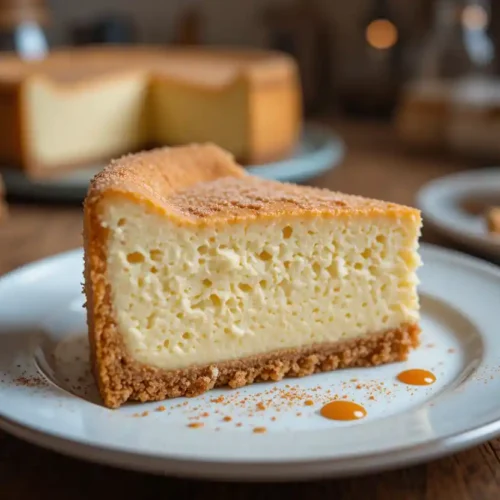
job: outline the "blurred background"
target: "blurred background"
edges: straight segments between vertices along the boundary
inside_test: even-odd
[[[448,237],[500,257],[500,245],[496,233],[500,201],[500,47],[500,2],[484,0],[238,0],[0,0],[0,51],[26,61],[43,59],[61,47],[83,47],[93,45],[153,45],[163,47],[195,46],[202,50],[213,47],[272,49],[288,53],[295,59],[300,74],[304,128],[321,125],[321,132],[302,134],[292,155],[254,171],[271,178],[301,182],[419,206],[428,222]],[[50,179],[33,179],[6,162],[1,171],[9,199],[22,199],[82,201],[91,173],[103,167],[99,164],[83,174],[65,172]],[[433,181],[449,179],[448,188],[438,192]],[[467,170],[469,180],[459,181],[453,175]],[[5,67],[0,64],[0,79]]]
[[[306,115],[330,114],[389,117],[397,108],[408,83],[419,80],[454,79],[479,73],[495,76],[500,68],[496,55],[500,47],[500,4],[486,0],[354,0],[347,2],[336,0],[243,0],[236,2],[224,0],[87,0],[0,0],[0,21],[3,50],[16,50],[20,53],[44,42],[51,48],[105,43],[124,44],[157,44],[166,46],[177,44],[271,48],[285,51],[296,57],[301,72]],[[410,92],[422,99],[445,99],[447,91],[435,85],[431,96],[424,96],[426,90],[416,86]],[[491,92],[491,100],[497,95]]]

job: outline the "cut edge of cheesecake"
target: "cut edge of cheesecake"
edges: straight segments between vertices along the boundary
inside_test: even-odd
[[[240,387],[258,381],[277,381],[289,376],[302,376],[339,368],[372,366],[405,360],[411,348],[418,346],[420,329],[417,321],[348,340],[283,349],[226,361],[169,370],[141,363],[131,356],[120,333],[112,303],[111,286],[107,278],[107,249],[109,229],[101,218],[105,204],[121,198],[141,205],[146,209],[167,218],[175,224],[190,227],[220,226],[260,218],[283,216],[340,217],[358,212],[370,216],[384,215],[395,218],[405,216],[420,218],[420,211],[409,207],[320,189],[262,180],[246,174],[245,170],[234,162],[231,155],[211,143],[158,149],[138,154],[128,155],[114,161],[92,180],[84,205],[84,287],[92,368],[104,404],[110,408],[117,408],[129,400],[142,401],[157,401],[180,396],[195,396],[219,386]],[[241,196],[241,178],[246,186],[245,196]]]
[[[196,47],[174,48],[165,49],[158,46],[112,46],[108,47],[91,46],[83,48],[62,48],[51,53],[50,57],[28,64],[12,54],[0,55],[0,101],[4,110],[3,117],[11,125],[0,141],[0,151],[4,161],[24,170],[32,178],[52,178],[66,171],[80,168],[88,163],[108,163],[109,159],[128,152],[139,153],[142,149],[164,145],[175,146],[189,142],[184,139],[158,137],[160,129],[172,129],[171,125],[157,126],[153,111],[161,108],[152,99],[153,89],[166,85],[207,92],[210,98],[230,92],[239,86],[247,90],[247,102],[244,107],[248,122],[243,149],[237,159],[248,165],[269,163],[289,157],[293,152],[300,134],[302,99],[300,95],[300,80],[294,59],[284,52],[253,49],[232,49],[228,47],[214,47],[202,50]],[[41,159],[39,151],[35,153],[32,138],[34,132],[29,102],[30,89],[50,91],[51,98],[58,95],[63,98],[75,91],[74,99],[78,99],[82,90],[94,91],[99,88],[119,83],[125,79],[145,80],[141,85],[146,95],[141,113],[147,117],[148,125],[142,125],[144,136],[125,146],[120,143],[114,148],[96,153],[85,151],[83,155],[60,161]],[[204,63],[221,60],[234,68],[220,73],[230,75],[213,81],[202,72],[204,78],[194,78],[187,70],[179,71],[169,67],[183,58]],[[284,122],[291,124],[283,130],[287,137],[280,142],[273,136],[273,147],[262,147],[262,141],[268,142],[275,120],[269,117],[270,103],[280,101],[273,89],[283,96],[285,105],[278,108],[287,110]],[[171,114],[162,112],[157,115],[163,117]],[[170,89],[159,93],[169,95]],[[219,139],[208,136],[217,143]],[[208,74],[219,74],[212,70]],[[183,68],[191,66],[183,64]]]

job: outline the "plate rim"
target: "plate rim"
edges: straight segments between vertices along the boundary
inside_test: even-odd
[[[201,460],[131,451],[117,448],[108,445],[101,447],[52,432],[38,429],[32,426],[27,426],[0,415],[0,428],[20,438],[38,445],[73,457],[123,468],[166,475],[212,479],[264,481],[273,480],[289,480],[291,473],[298,480],[323,477],[342,477],[403,467],[440,457],[475,445],[490,439],[500,433],[500,419],[496,418],[445,437],[439,437],[422,444],[411,444],[384,452],[317,459],[297,459],[273,461],[252,460],[248,461],[235,459],[229,462],[205,457]],[[500,280],[500,267],[484,260],[459,251],[423,242],[420,246],[438,258],[452,260],[473,271],[481,271]],[[27,272],[41,264],[51,264],[61,258],[68,258],[82,253],[82,248],[77,248],[26,264],[0,277],[0,282]]]
[[[340,478],[393,470],[423,463],[467,449],[485,442],[500,434],[500,420],[496,420],[444,438],[439,438],[422,445],[413,445],[389,451],[348,457],[313,460],[299,460],[270,462],[262,461],[247,462],[241,461],[200,460],[135,453],[110,447],[101,447],[74,440],[48,432],[43,432],[0,417],[0,429],[24,441],[67,456],[89,462],[153,474],[197,479],[262,482],[273,481],[289,481],[292,473],[295,480],[306,480],[324,478]]]
[[[500,242],[493,241],[485,235],[481,236],[461,231],[453,226],[448,224],[429,207],[429,199],[433,198],[436,191],[442,190],[444,186],[449,185],[452,190],[457,183],[462,183],[469,178],[480,176],[488,177],[491,176],[500,176],[500,166],[491,166],[484,168],[471,169],[454,173],[433,179],[422,186],[418,191],[415,198],[417,205],[422,213],[424,220],[450,239],[458,243],[463,244],[470,248],[496,258],[500,258]]]

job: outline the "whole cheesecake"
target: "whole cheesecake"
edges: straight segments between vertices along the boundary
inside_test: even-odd
[[[218,386],[240,387],[261,380],[279,380],[286,376],[299,376],[346,367],[369,366],[404,360],[419,338],[419,306],[416,271],[420,263],[418,245],[421,222],[420,213],[412,208],[330,191],[263,180],[246,174],[228,153],[211,144],[159,149],[118,159],[93,179],[84,206],[85,280],[89,334],[94,372],[105,405],[115,408],[129,400],[149,401],[182,396],[193,396]]]
[[[180,145],[193,142],[212,142],[229,151],[244,164],[256,164],[280,159],[290,154],[295,146],[300,130],[302,113],[298,70],[292,58],[280,53],[256,50],[211,48],[93,47],[54,51],[45,60],[23,61],[11,55],[0,56],[0,119],[0,163],[22,167],[32,177],[48,176],[62,169],[89,164],[157,145]]]

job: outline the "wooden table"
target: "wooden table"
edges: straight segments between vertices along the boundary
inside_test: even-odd
[[[108,488],[120,498],[206,498],[209,493],[224,499],[236,498],[245,499],[282,497],[327,498],[337,500],[373,499],[420,500],[452,499],[457,500],[500,500],[500,438],[467,451],[424,465],[360,478],[312,483],[259,485],[219,483],[207,484],[202,482],[150,476],[91,464],[59,455],[36,447],[0,432],[0,500],[65,499],[77,500],[90,498]],[[452,160],[409,156],[399,148],[390,127],[384,124],[363,122],[333,124],[346,140],[348,154],[342,166],[313,181],[314,185],[385,199],[412,205],[417,189],[431,179],[469,167]],[[0,226],[0,275],[28,262],[81,245],[81,208],[77,206],[43,206],[11,203],[10,218]],[[424,240],[440,244],[447,244],[426,228],[424,232]]]

